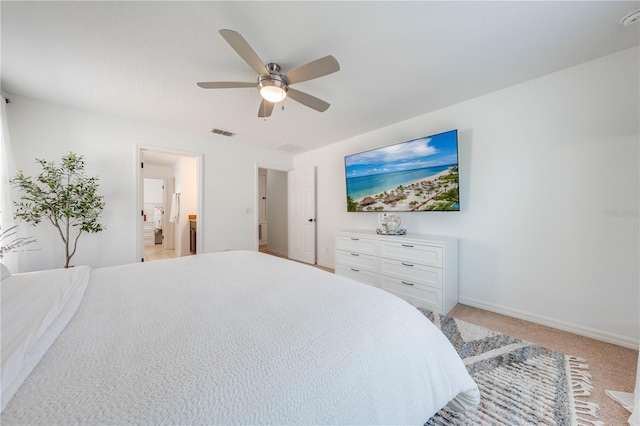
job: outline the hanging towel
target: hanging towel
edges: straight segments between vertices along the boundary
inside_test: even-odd
[[[179,218],[180,204],[180,193],[172,193],[170,217],[169,222],[174,223],[178,223]]]
[[[154,219],[153,217],[154,224],[154,228],[157,229],[161,229],[162,227],[162,207],[160,207],[156,206],[155,208],[154,206]]]

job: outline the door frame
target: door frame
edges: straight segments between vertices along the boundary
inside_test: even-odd
[[[143,189],[142,190],[144,176],[140,165],[142,162],[142,151],[155,151],[183,157],[190,157],[196,159],[196,179],[197,207],[196,212],[198,220],[198,231],[196,235],[196,241],[197,253],[204,253],[203,235],[204,235],[204,216],[203,189],[204,185],[203,154],[194,152],[143,144],[137,144],[135,147],[135,169],[136,183],[135,204],[137,207],[134,213],[134,220],[137,238],[136,249],[137,257],[135,262],[144,262],[144,246],[143,235],[144,231],[140,212],[144,210]]]
[[[294,168],[289,168],[262,163],[255,163],[255,177],[254,200],[254,239],[254,250],[259,252],[259,223],[258,225],[259,217],[259,169],[273,170],[287,173]],[[268,224],[268,217],[267,222]],[[288,217],[287,220],[288,223]]]

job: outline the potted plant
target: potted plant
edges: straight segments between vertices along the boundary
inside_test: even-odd
[[[36,177],[25,176],[21,170],[10,182],[21,191],[21,199],[14,202],[16,209],[15,217],[30,223],[34,226],[40,223],[44,219],[48,219],[57,230],[64,243],[66,260],[64,267],[69,268],[70,261],[76,252],[79,237],[85,232],[92,233],[102,232],[106,228],[98,221],[105,205],[103,197],[97,193],[99,185],[97,177],[87,177],[84,172],[85,164],[84,157],[70,152],[63,157],[60,165],[40,159],[35,158],[42,168],[42,172]]]

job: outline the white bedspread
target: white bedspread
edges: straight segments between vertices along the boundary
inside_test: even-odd
[[[410,424],[421,424],[455,397],[454,406],[471,408],[479,401],[478,390],[450,343],[422,314],[402,300],[386,292],[308,266],[255,252],[236,251],[92,270],[84,298],[74,317],[2,412],[2,424]]]

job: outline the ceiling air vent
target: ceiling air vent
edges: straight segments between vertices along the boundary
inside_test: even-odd
[[[274,147],[274,149],[279,150],[290,152],[297,152],[302,150],[304,148],[291,144],[288,143],[284,143]]]
[[[234,135],[234,133],[215,128],[212,131],[212,133],[221,135],[229,137]]]

